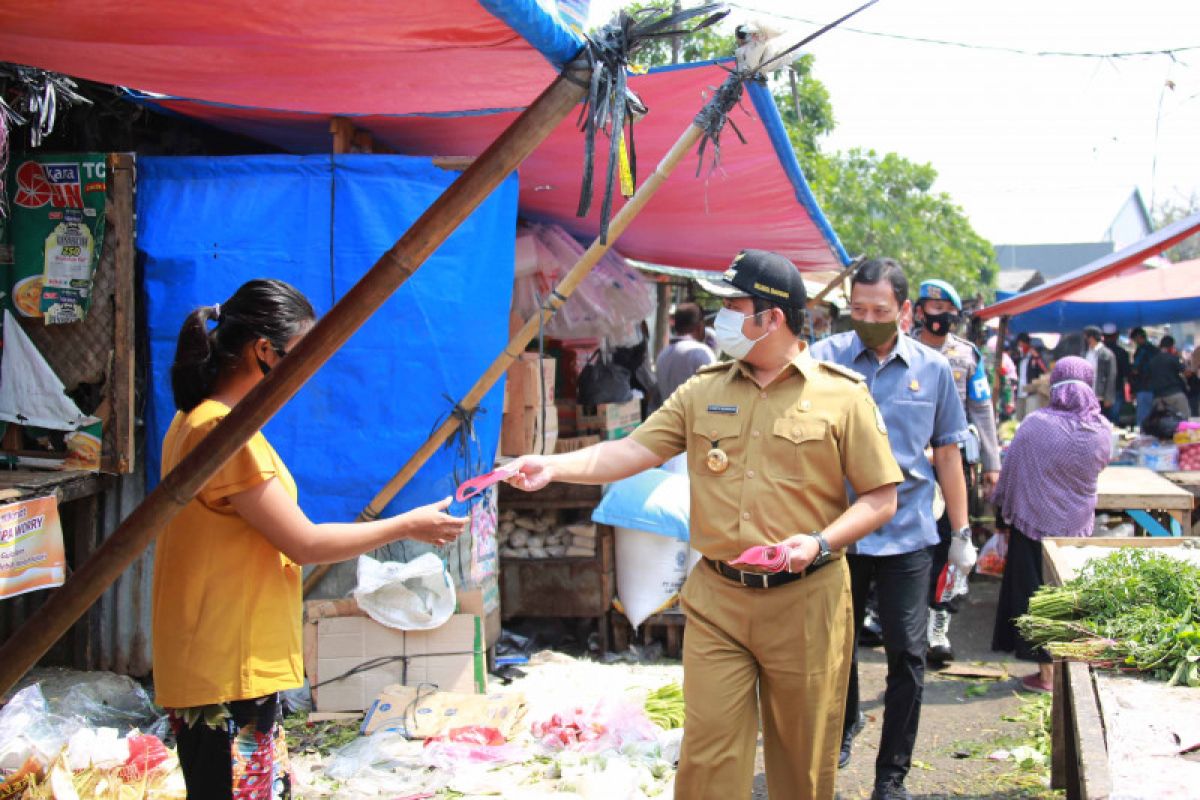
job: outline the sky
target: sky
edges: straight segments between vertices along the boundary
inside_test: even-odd
[[[969,0],[883,0],[806,47],[815,58],[815,75],[829,90],[837,128],[820,143],[825,151],[862,147],[932,164],[940,175],[933,189],[949,194],[966,213],[976,231],[995,244],[1098,241],[1136,186],[1148,204],[1200,202],[1200,3],[1189,0],[1088,0],[1010,0],[1001,4]],[[753,18],[769,22],[794,41],[857,6],[862,0],[738,0],[729,3],[731,25]],[[985,48],[1105,54],[1194,47],[1178,54],[1111,58],[1024,55]],[[622,0],[592,0],[592,23],[605,21]],[[908,41],[894,36],[940,39],[971,47]],[[850,28],[889,35],[866,35]]]

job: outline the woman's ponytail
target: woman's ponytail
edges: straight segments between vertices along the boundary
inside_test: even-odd
[[[185,412],[190,411],[211,393],[219,368],[214,349],[213,335],[207,326],[210,321],[219,322],[220,306],[199,307],[188,315],[179,333],[175,358],[171,371],[172,390],[176,407]]]
[[[300,291],[285,282],[273,279],[255,279],[243,284],[225,303],[196,309],[186,318],[179,335],[175,359],[171,369],[172,390],[177,408],[185,412],[190,411],[211,395],[221,371],[235,367],[245,346],[259,339],[267,339],[277,351],[285,348],[289,340],[315,319],[313,307]],[[209,330],[209,322],[215,322],[216,326]]]

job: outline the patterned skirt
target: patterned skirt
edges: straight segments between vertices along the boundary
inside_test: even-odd
[[[169,709],[169,719],[178,742],[178,753],[189,797],[240,800],[291,800],[291,778],[282,722],[282,710],[279,694],[197,708]]]

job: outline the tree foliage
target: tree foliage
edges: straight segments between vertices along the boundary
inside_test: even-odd
[[[835,128],[833,105],[827,89],[815,75],[815,59],[805,54],[792,65],[793,76],[786,69],[771,78],[771,88],[799,162],[821,207],[850,255],[893,256],[907,267],[912,284],[934,277],[952,282],[963,296],[991,293],[996,274],[994,252],[990,243],[975,232],[963,210],[945,193],[934,190],[937,173],[932,164],[919,164],[893,152],[881,155],[870,149],[853,149],[847,152],[823,152],[819,140]],[[681,61],[688,62],[731,57],[735,44],[731,32],[718,25],[683,39]],[[671,63],[670,41],[654,42],[638,54],[638,61],[649,68]],[[631,8],[663,4],[643,3]]]
[[[1200,194],[1193,192],[1186,200],[1180,201],[1170,200],[1156,203],[1151,215],[1155,228],[1157,229],[1200,212]],[[1167,251],[1165,255],[1172,263],[1200,258],[1200,234],[1189,237]]]
[[[945,193],[933,191],[937,172],[930,164],[917,164],[892,152],[881,156],[874,151],[859,149],[828,155],[817,153],[805,160],[805,169],[819,202],[850,255],[889,256],[902,262],[913,285],[930,278],[946,279],[966,297],[985,290],[995,282],[994,253],[991,244],[975,232],[960,207]]]

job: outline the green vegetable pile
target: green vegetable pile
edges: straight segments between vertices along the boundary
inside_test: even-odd
[[[677,682],[671,682],[650,693],[645,702],[644,709],[650,721],[667,730],[683,727],[685,716],[685,708],[682,687]]]
[[[1052,656],[1135,672],[1148,673],[1173,685],[1200,687],[1200,566],[1143,548],[1120,548],[1107,557],[1088,562],[1077,577],[1061,587],[1044,586],[1031,598],[1028,613],[1015,621],[1020,633],[1032,644],[1044,646]]]

